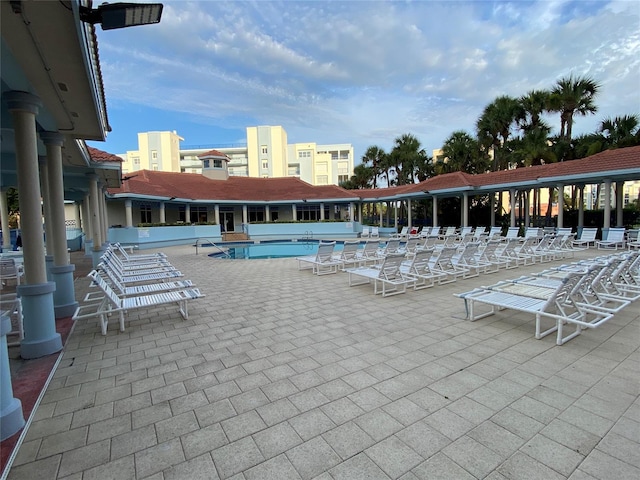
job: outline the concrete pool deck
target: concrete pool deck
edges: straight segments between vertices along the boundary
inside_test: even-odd
[[[64,354],[13,462],[8,479],[198,479],[404,479],[635,479],[640,477],[640,309],[633,303],[600,328],[587,331],[559,348],[553,335],[536,341],[533,316],[508,310],[473,323],[464,320],[464,304],[452,294],[548,267],[547,262],[387,298],[374,297],[371,286],[349,287],[345,273],[318,277],[298,269],[295,259],[215,261],[187,246],[163,248],[170,261],[207,296],[190,303],[190,319],[184,322],[174,306],[131,312],[124,334],[111,321],[107,337],[101,335],[97,320],[79,320],[65,347]],[[83,298],[89,283],[85,277],[76,281],[77,299]],[[592,257],[603,252],[592,249],[577,253],[575,258]]]

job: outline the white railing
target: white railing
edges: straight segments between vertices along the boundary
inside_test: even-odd
[[[211,239],[205,238],[198,238],[195,243],[196,255],[198,255],[198,249],[199,245],[204,244],[205,242],[216,249],[220,252],[226,257],[231,258],[230,253],[229,255],[228,249],[224,249],[215,244]]]

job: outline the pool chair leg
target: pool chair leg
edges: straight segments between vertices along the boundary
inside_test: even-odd
[[[554,332],[561,330],[561,321],[557,320],[554,326],[544,331],[541,331],[541,327],[542,317],[540,314],[536,314],[536,329],[535,338],[540,339]]]
[[[184,300],[180,302],[179,303],[179,309],[182,316],[184,320],[188,319],[188,307],[187,302],[188,301]]]

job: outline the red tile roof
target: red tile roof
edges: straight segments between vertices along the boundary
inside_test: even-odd
[[[225,159],[230,160],[228,156],[226,154],[216,150],[211,150],[198,155],[198,158],[216,157],[220,157]]]
[[[260,178],[232,176],[225,180],[210,179],[200,174],[182,173],[142,170],[128,175],[128,180],[124,181],[121,188],[108,190],[112,194],[124,194],[145,195],[183,199],[202,200],[271,202],[277,201],[311,200],[334,199],[349,199],[358,200],[358,196],[354,191],[346,190],[334,185],[322,186],[313,186],[295,177],[271,178]]]
[[[628,171],[633,179],[640,180],[640,146],[606,151],[584,159],[547,165],[521,168],[475,175],[457,172],[437,176],[420,183],[380,189],[346,190],[335,185],[313,186],[295,177],[274,178],[230,177],[226,180],[213,180],[199,174],[177,173],[144,170],[131,173],[120,189],[109,189],[111,194],[127,194],[198,200],[274,202],[282,201],[343,199],[347,201],[372,200],[428,192],[436,194],[440,191],[460,190],[460,192],[471,189],[503,185],[505,189],[521,183],[529,184],[532,189],[537,180],[566,177],[569,184],[572,176],[603,173],[599,178],[603,180],[617,171]],[[89,147],[93,157],[96,150],[120,162],[120,158]]]
[[[98,149],[87,145],[87,148],[92,160],[95,162],[117,162],[122,163],[123,159],[118,156]]]

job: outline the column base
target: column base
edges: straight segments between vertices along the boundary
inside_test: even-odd
[[[52,278],[56,285],[55,291],[53,295],[55,316],[56,319],[70,317],[74,314],[79,304],[75,299],[75,291],[73,273],[75,270],[75,265],[71,264],[69,265],[55,266],[51,267],[51,272]]]
[[[25,424],[25,421],[20,400],[16,398],[12,398],[7,406],[0,413],[0,442],[12,436],[23,428]]]
[[[39,358],[62,350],[62,340],[60,334],[56,332],[53,296],[56,286],[52,281],[41,284],[21,285],[17,287],[17,292],[21,297],[23,313],[25,337],[21,343],[21,357],[26,359]]]
[[[45,255],[45,261],[46,269],[47,281],[49,282],[53,281],[52,275],[51,273],[51,269],[54,265],[54,256],[52,255]]]
[[[86,257],[90,257],[92,256],[93,246],[93,241],[91,240],[85,240],[84,244],[85,256]]]
[[[95,250],[95,249],[91,251],[92,255],[92,262],[93,268],[97,268],[99,264],[102,260],[101,258],[104,253],[104,249]]]

